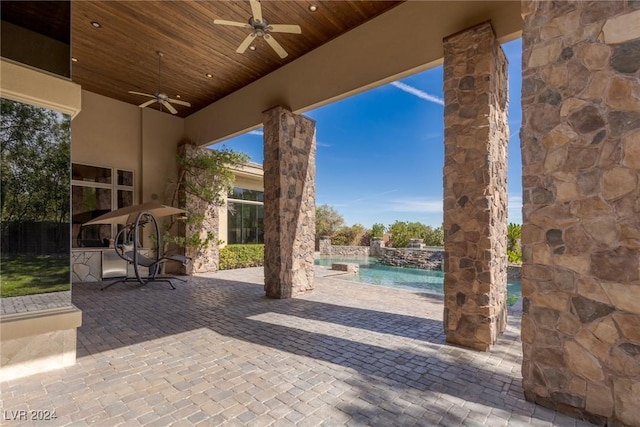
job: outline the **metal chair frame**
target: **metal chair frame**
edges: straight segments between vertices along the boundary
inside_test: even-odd
[[[171,260],[181,262],[186,265],[192,260],[187,257],[178,255],[166,257],[160,255],[160,233],[158,224],[156,219],[150,212],[144,211],[138,213],[134,220],[126,224],[118,233],[115,240],[115,251],[119,257],[131,264],[135,273],[135,277],[125,277],[105,285],[100,290],[104,290],[118,283],[132,282],[135,281],[145,286],[148,282],[164,282],[169,283],[172,289],[176,289],[171,280],[177,280],[182,282],[186,282],[186,280],[173,276],[158,276],[163,264],[167,261]],[[155,233],[155,246],[153,250],[155,258],[149,258],[139,253],[140,244],[139,239],[141,226],[142,227],[149,223],[153,224],[153,230]],[[148,276],[144,277],[140,271],[140,266],[147,267],[149,270]],[[133,245],[131,251],[126,250],[129,242]]]

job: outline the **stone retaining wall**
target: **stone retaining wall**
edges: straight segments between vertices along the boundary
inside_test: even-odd
[[[520,281],[522,276],[521,277],[521,273],[522,267],[519,265],[508,265],[507,268],[507,279],[509,282],[514,281]]]
[[[329,237],[321,237],[319,244],[319,250],[321,255],[335,256],[342,257],[347,257],[370,256],[370,246],[346,246],[332,245]]]

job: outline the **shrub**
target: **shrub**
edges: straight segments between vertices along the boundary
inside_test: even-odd
[[[371,234],[371,237],[375,237],[382,238],[386,229],[384,225],[380,223],[377,223],[372,226],[370,234]]]
[[[519,224],[509,223],[507,230],[507,250],[508,260],[510,263],[521,264],[522,262],[521,236],[522,232],[522,226]]]
[[[254,267],[263,266],[264,262],[264,244],[237,244],[235,245],[228,245],[221,249],[219,255],[219,269],[224,270],[240,268]]]
[[[422,238],[427,246],[442,246],[444,241],[444,234],[441,227],[433,227],[417,222],[409,222],[397,221],[388,227],[388,231],[392,234],[392,243],[394,248],[401,248],[406,247],[411,238]]]
[[[356,224],[350,227],[343,227],[336,231],[331,237],[331,241],[332,245],[341,246],[369,246],[370,237],[369,232],[360,224]]]

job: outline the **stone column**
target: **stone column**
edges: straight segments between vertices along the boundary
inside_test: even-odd
[[[213,233],[216,237],[208,246],[206,249],[196,249],[188,247],[184,249],[185,255],[193,259],[189,265],[179,267],[182,273],[187,274],[213,272],[218,271],[219,265],[219,248],[216,241],[219,236],[219,208],[216,204],[207,202],[195,196],[188,193],[181,189],[179,197],[183,204],[185,210],[190,214],[203,215],[202,227],[188,221],[187,222],[179,221],[177,225],[180,233],[184,235],[188,240],[190,236],[199,235],[204,239],[209,233]],[[178,148],[178,155],[188,158],[198,156],[206,149],[190,144],[181,144]]]
[[[371,239],[370,246],[370,256],[377,257],[379,257],[383,255],[385,244],[382,238],[378,237],[374,237]]]
[[[444,324],[447,342],[487,351],[506,327],[506,230],[507,226],[506,171],[506,155],[508,139],[507,112],[507,64],[505,56],[495,37],[491,24],[487,22],[445,38],[444,46],[445,138],[444,198],[445,259],[444,264],[445,279],[444,286],[445,297]]]
[[[321,255],[331,255],[332,253],[332,247],[331,240],[330,236],[321,236],[319,240],[319,251]]]
[[[585,418],[598,425],[640,425],[640,12],[638,1],[609,1],[595,2],[524,2],[522,107],[523,115],[521,134],[523,170],[523,313],[522,326],[523,356],[523,386],[527,399]]]
[[[265,240],[265,263],[264,270],[266,296],[276,298],[288,298],[313,290],[315,235],[315,155],[316,151],[315,130],[315,122],[303,116],[296,115],[281,107],[276,107],[264,112],[264,218]]]

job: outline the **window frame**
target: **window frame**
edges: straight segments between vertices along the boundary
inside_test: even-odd
[[[264,233],[264,202],[251,200],[233,198],[234,193],[236,188],[262,193],[262,197],[264,201],[264,189],[254,189],[234,186],[227,196],[227,216],[229,215],[229,211],[228,206],[229,203],[250,205],[263,207],[263,215],[262,219],[263,223],[263,227],[262,228]],[[229,244],[230,238],[229,240],[229,235],[231,231],[231,226],[229,219],[227,219],[227,234],[226,239]],[[263,242],[256,242],[255,244],[264,244],[264,234],[262,236]],[[245,227],[241,227],[241,235],[244,228]]]
[[[107,189],[111,190],[111,211],[121,208],[118,205],[118,191],[130,191],[133,193],[132,200],[132,204],[135,205],[137,200],[136,174],[134,170],[117,167],[113,167],[88,163],[71,161],[71,171],[75,165],[86,166],[110,170],[111,174],[111,183],[104,183],[87,181],[75,180],[72,172],[71,186],[71,196],[73,193],[72,186]],[[132,173],[132,186],[118,185],[118,171]],[[101,247],[80,247],[74,246],[76,239],[72,235],[72,250],[80,250],[101,249]],[[114,239],[118,231],[118,224],[111,224],[111,239]],[[73,200],[71,200],[72,206],[73,209]],[[74,214],[72,209],[71,216]]]

